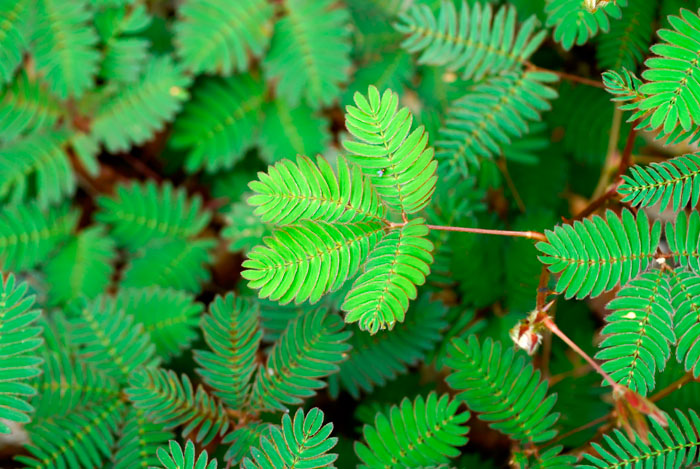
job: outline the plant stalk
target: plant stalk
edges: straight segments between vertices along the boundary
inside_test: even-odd
[[[546,237],[543,233],[532,231],[520,231],[496,230],[476,228],[448,226],[434,225],[426,225],[430,230],[459,232],[480,234],[504,236],[515,237],[520,237],[542,241],[547,241]],[[389,228],[399,228],[405,226],[407,222],[397,223],[389,222]]]

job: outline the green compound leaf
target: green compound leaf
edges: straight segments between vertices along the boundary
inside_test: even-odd
[[[627,202],[634,206],[647,207],[660,202],[659,210],[663,211],[668,206],[676,211],[690,203],[694,207],[700,198],[700,154],[689,154],[658,163],[651,163],[647,168],[636,165],[630,168],[631,175],[622,175],[623,182],[617,189],[618,193],[623,196],[622,202]]]
[[[183,74],[169,56],[163,56],[150,61],[140,80],[108,99],[99,109],[91,125],[91,137],[105,146],[109,152],[115,153],[129,150],[134,145],[140,145],[151,139],[155,133],[163,128],[166,122],[171,121],[189,95],[186,89],[190,85],[191,78]]]
[[[621,218],[608,209],[605,220],[597,216],[569,225],[558,226],[552,231],[546,230],[547,242],[539,242],[536,246],[543,254],[538,258],[554,273],[561,273],[556,286],[556,292],[564,292],[566,298],[576,297],[583,298],[589,295],[595,297],[614,288],[619,284],[625,284],[649,266],[655,256],[659,243],[661,232],[661,224],[657,221],[650,225],[647,215],[641,210],[636,217],[628,210],[624,208]]]
[[[35,387],[26,382],[41,373],[42,359],[32,353],[43,344],[40,335],[43,329],[35,324],[42,311],[33,308],[35,297],[27,295],[28,287],[27,283],[18,283],[12,274],[4,277],[0,271],[0,367],[3,371],[0,383],[0,395],[2,395],[2,406],[0,406],[0,418],[13,422],[24,423],[31,422],[28,414],[34,410],[27,400],[38,392]],[[13,430],[5,423],[0,421],[0,434],[9,434]]]
[[[700,272],[700,214],[696,211],[692,211],[688,217],[685,212],[681,211],[673,222],[667,223],[665,227],[665,235],[669,250],[673,257],[673,261],[681,266],[696,272]]]
[[[325,117],[314,112],[312,108],[303,104],[291,107],[283,99],[277,99],[265,104],[263,108],[264,119],[261,124],[259,141],[261,156],[267,163],[272,164],[284,158],[291,158],[300,155],[315,155],[324,153],[330,142],[329,122]]]
[[[266,80],[276,82],[277,96],[286,100],[290,106],[295,106],[302,100],[315,109],[331,104],[341,93],[340,85],[348,79],[350,67],[349,12],[332,0],[283,0],[285,15],[277,22],[270,49],[263,62]]]
[[[556,394],[547,395],[548,387],[546,382],[540,381],[540,370],[534,370],[532,364],[527,364],[523,354],[516,355],[512,347],[504,350],[500,342],[488,338],[481,345],[476,337],[472,335],[467,342],[458,337],[452,340],[446,365],[454,371],[447,379],[448,385],[456,391],[461,391],[457,398],[464,401],[471,410],[479,413],[479,419],[490,423],[491,427],[517,440],[529,443],[541,443],[551,440],[558,432],[552,428],[560,414],[551,412],[556,400]]]
[[[4,269],[20,272],[30,269],[47,260],[49,255],[63,242],[67,239],[77,224],[79,214],[75,211],[70,210],[67,205],[42,210],[34,203],[5,207],[0,212],[0,261]]]
[[[114,455],[114,469],[132,469],[138,467],[151,467],[159,462],[155,454],[159,447],[166,444],[174,436],[171,432],[165,431],[163,425],[151,423],[146,417],[145,411],[131,408],[127,413],[123,425],[120,429],[120,438],[117,443]]]
[[[145,183],[133,183],[129,185],[118,185],[115,197],[100,196],[97,201],[99,209],[95,219],[112,227],[110,235],[122,246],[135,250],[154,240],[187,239],[194,237],[207,225],[210,219],[210,213],[202,210],[202,199],[199,195],[189,198],[183,188],[176,188],[168,181],[159,186],[154,181],[150,180]]]
[[[517,10],[512,6],[501,7],[494,15],[493,8],[490,4],[483,5],[476,3],[471,6],[463,0],[458,14],[453,1],[443,0],[437,19],[428,5],[416,5],[399,16],[399,20],[395,25],[396,29],[407,36],[400,45],[410,53],[421,52],[417,63],[442,66],[446,65],[448,69],[461,72],[462,78],[479,80],[483,78],[521,69],[547,36],[546,30],[537,31],[537,19],[533,15],[517,28]]]
[[[676,350],[676,357],[679,363],[684,363],[685,371],[692,372],[696,380],[700,373],[700,325],[700,285],[700,278],[695,272],[687,272],[680,268],[671,272],[671,292],[674,315],[674,332],[677,339]]]
[[[111,82],[122,84],[130,84],[138,81],[147,63],[151,58],[149,51],[151,44],[148,38],[134,36],[144,33],[152,22],[152,17],[143,3],[129,10],[125,8],[115,9],[107,9],[98,13],[95,18],[95,23],[103,43],[104,53],[100,71],[100,77]]]
[[[194,350],[194,359],[200,367],[196,370],[213,390],[213,394],[231,409],[243,409],[248,403],[248,396],[251,385],[251,379],[258,366],[256,359],[262,335],[259,325],[259,309],[247,301],[230,293],[223,297],[217,296],[210,306],[210,314],[203,317],[201,322],[205,340],[211,351]]]
[[[607,323],[601,332],[605,337],[595,358],[603,360],[602,369],[607,372],[614,381],[644,396],[655,387],[655,373],[664,369],[671,352],[671,344],[675,344],[676,340],[673,328],[673,310],[667,275],[660,269],[654,269],[631,281],[620,290],[615,298],[607,305],[607,309],[612,311],[606,318]]]
[[[92,23],[94,15],[87,0],[37,0],[36,5],[36,28],[34,32],[34,43],[32,49],[37,71],[48,84],[51,92],[63,99],[70,97],[79,97],[94,86],[95,77],[99,69],[100,54],[97,49],[98,37]]]
[[[186,0],[177,8],[178,18],[175,24],[175,41],[177,53],[186,69],[196,74],[203,72],[228,76],[234,72],[247,70],[251,57],[260,57],[267,46],[271,35],[271,22],[274,10],[273,5],[265,0],[250,0],[243,2],[233,2],[226,0]]]
[[[15,140],[7,145],[0,148],[0,200],[6,200],[10,205],[34,199],[42,209],[56,204],[73,195],[76,189],[76,178],[68,155],[63,148],[66,138],[65,134],[61,132],[33,133],[26,137]]]
[[[22,135],[29,134],[53,127],[62,115],[62,111],[57,100],[51,95],[47,91],[39,80],[29,78],[25,72],[21,71],[9,85],[3,89],[0,101],[0,142],[9,142]],[[22,1],[16,4],[21,5]]]
[[[414,366],[425,359],[427,354],[434,350],[443,337],[441,331],[448,326],[445,307],[438,302],[430,300],[427,294],[411,305],[405,323],[397,325],[392,331],[382,331],[373,336],[365,333],[354,333],[349,342],[352,347],[347,360],[341,364],[339,374],[329,377],[329,386],[332,395],[337,395],[339,391],[338,387],[348,391],[354,399],[359,399],[361,391],[369,393],[377,387],[382,387],[389,381],[396,379],[397,375],[408,373],[408,366]]]
[[[207,394],[201,385],[195,389],[188,377],[184,374],[180,381],[175,372],[156,368],[138,370],[132,374],[129,380],[129,387],[124,391],[134,407],[146,412],[149,421],[158,424],[164,424],[166,429],[170,429],[184,425],[182,432],[183,439],[194,433],[195,441],[205,446],[218,436],[223,436],[231,425],[228,414],[221,404]]]
[[[608,16],[618,20],[622,15],[621,7],[627,6],[628,0],[616,0],[616,2],[608,2],[603,6],[591,11],[585,0],[548,0],[545,10],[547,15],[546,27],[554,26],[554,40],[560,43],[565,50],[569,50],[575,45],[583,45],[592,37],[597,35],[599,31],[608,32],[610,28],[610,20]]]
[[[668,428],[664,428],[655,421],[651,420],[652,428],[647,435],[634,434],[634,439],[618,430],[614,430],[613,434],[604,436],[605,444],[592,443],[597,455],[585,454],[585,459],[591,464],[582,464],[575,466],[579,469],[606,469],[631,468],[660,469],[666,467],[693,467],[698,461],[700,441],[700,419],[694,410],[688,410],[690,418],[680,411],[676,410],[676,421],[669,419]]]
[[[50,259],[45,268],[46,282],[48,286],[47,299],[47,306],[53,306],[65,304],[82,296],[91,299],[103,292],[111,280],[117,255],[114,241],[106,235],[104,227],[100,226],[93,226],[82,231],[77,235],[73,237]]]
[[[211,173],[230,168],[241,159],[246,151],[255,144],[265,91],[263,82],[249,74],[243,74],[224,79],[218,78],[208,78],[199,83],[194,89],[192,99],[186,103],[183,110],[174,123],[173,136],[169,143],[173,149],[188,151],[185,161],[185,168],[189,173],[203,169]]]
[[[291,322],[287,329],[272,349],[264,368],[260,367],[255,378],[250,400],[252,409],[265,409],[287,411],[289,405],[300,405],[304,399],[314,396],[318,390],[326,386],[321,379],[338,371],[340,363],[346,359],[350,346],[347,342],[352,333],[343,330],[343,321],[337,316],[320,310],[309,312]]]
[[[156,454],[160,463],[160,466],[153,466],[148,469],[217,469],[217,460],[210,461],[206,449],[197,455],[194,443],[190,440],[187,440],[184,451],[178,442],[170,439],[168,449],[161,447],[158,448]]]
[[[273,236],[264,238],[264,246],[257,246],[248,255],[248,260],[244,261],[242,276],[249,281],[248,286],[253,289],[260,289],[258,295],[262,298],[269,298],[282,304],[286,304],[294,300],[297,304],[307,300],[314,305],[325,294],[338,289],[357,272],[369,253],[377,244],[384,233],[384,225],[379,222],[356,222],[344,224],[333,224],[323,221],[302,220],[297,224],[284,227],[275,231]]]
[[[156,356],[155,349],[142,325],[135,322],[133,316],[127,314],[116,299],[102,296],[91,302],[82,298],[74,302],[70,308],[75,318],[72,321],[71,344],[81,347],[78,353],[83,362],[94,365],[122,383],[137,369],[157,366],[161,358]]]
[[[466,435],[470,428],[465,424],[470,416],[469,412],[459,410],[460,400],[451,400],[447,394],[438,397],[436,393],[431,393],[425,398],[418,396],[412,403],[408,398],[404,398],[399,406],[393,406],[386,414],[382,413],[377,414],[374,426],[365,425],[363,429],[364,442],[355,442],[355,450],[363,464],[360,468],[391,467],[415,467],[436,466],[446,463],[460,454],[459,448],[468,442]]]
[[[428,146],[428,135],[421,126],[411,132],[413,117],[408,108],[404,107],[398,110],[399,99],[397,94],[388,89],[381,95],[376,87],[370,86],[367,97],[355,92],[355,106],[346,106],[346,125],[351,135],[355,137],[355,141],[343,141],[343,146],[351,153],[349,157],[350,161],[357,164],[370,175],[373,183],[382,199],[391,209],[410,214],[422,210],[429,202],[435,190],[437,163],[433,158],[433,149]]]
[[[526,72],[524,73],[507,73],[501,76],[492,77],[475,85],[464,96],[449,104],[445,121],[440,130],[436,144],[436,159],[449,175],[458,171],[465,176],[471,174],[470,167],[478,168],[482,159],[492,159],[507,153],[513,144],[530,132],[531,122],[541,121],[541,113],[552,108],[550,103],[558,94],[548,85],[559,80],[555,75],[545,72]]]
[[[671,134],[679,124],[683,131],[688,132],[700,123],[700,105],[697,100],[700,95],[700,70],[697,66],[698,35],[700,35],[700,16],[688,10],[681,9],[680,16],[668,16],[672,29],[660,29],[657,34],[664,42],[652,46],[650,51],[657,55],[644,62],[648,69],[641,74],[645,82],[638,90],[646,97],[638,103],[639,110],[648,114],[649,119],[643,122],[640,127],[648,126],[651,130],[660,129],[663,135]]]
[[[163,288],[153,285],[149,287],[121,289],[116,296],[119,308],[124,310],[126,314],[133,316],[135,322],[142,325],[159,355],[167,359],[181,354],[199,336],[197,327],[204,308],[202,304],[196,301],[193,294],[168,288]]]
[[[198,239],[192,240],[180,239],[152,240],[133,257],[124,272],[120,287],[140,287],[157,286],[197,293],[201,291],[202,285],[207,283],[211,278],[209,267],[212,261],[212,252],[216,243],[211,239]]]
[[[379,222],[383,220],[386,211],[369,179],[365,177],[357,166],[348,164],[344,157],[338,158],[337,177],[324,157],[318,157],[315,163],[309,157],[299,156],[295,163],[285,159],[268,168],[267,173],[258,172],[258,180],[250,182],[249,187],[256,193],[248,199],[248,203],[256,208],[254,213],[260,217],[263,222],[284,225],[296,223],[304,219],[323,221],[345,224],[358,221]]]
[[[111,451],[115,442],[115,436],[125,405],[119,398],[99,405],[88,405],[78,407],[61,418],[47,418],[33,423],[29,428],[31,444],[26,447],[30,456],[17,456],[17,461],[32,469],[57,468],[105,467],[107,460],[111,459]]]
[[[633,1],[622,9],[622,18],[612,22],[608,32],[598,37],[597,44],[597,61],[600,68],[616,70],[625,69],[634,69],[644,59],[653,35],[657,6],[657,2],[651,1]]]
[[[32,15],[32,10],[29,6],[33,4],[32,0],[0,0],[0,18],[4,19],[0,27],[0,42],[3,46],[0,50],[0,88],[6,83],[11,82],[16,70],[20,66],[24,53],[28,46],[30,39],[30,30],[28,26]]]
[[[434,246],[427,238],[429,231],[422,218],[408,221],[402,228],[390,231],[369,254],[362,273],[355,281],[352,288],[346,296],[342,308],[347,314],[344,320],[348,323],[358,322],[360,329],[374,334],[381,329],[393,329],[396,323],[403,323],[410,301],[417,297],[417,287],[423,284],[433,261],[432,253]]]
[[[274,425],[269,428],[269,437],[267,432],[260,437],[259,446],[255,446],[250,449],[251,456],[242,460],[241,469],[268,469],[283,468],[294,469],[331,467],[339,455],[329,452],[337,444],[337,438],[329,436],[334,428],[332,422],[323,426],[324,414],[319,408],[312,408],[305,414],[301,408],[295,412],[293,420],[288,414],[283,415],[281,426]]]

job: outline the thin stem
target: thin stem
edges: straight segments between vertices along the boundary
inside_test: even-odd
[[[529,61],[525,61],[525,65],[531,70],[542,71],[552,73],[567,81],[575,82],[603,89],[605,88],[604,84],[600,81],[595,80],[564,72],[549,69],[538,66]]]
[[[605,161],[598,181],[593,193],[593,198],[596,198],[601,195],[609,184],[610,174],[617,151],[618,144],[622,121],[623,114],[621,110],[616,108],[614,111],[612,120]]]
[[[619,166],[617,174],[618,179],[624,174],[631,165],[631,160],[633,147],[637,132],[633,127],[629,132],[625,146]]]
[[[562,340],[592,366],[608,383],[612,386],[613,390],[623,389],[623,387],[614,381],[592,358],[559,329],[557,325],[546,315],[542,321],[545,326]]]
[[[532,231],[520,231],[498,230],[475,228],[434,225],[426,225],[430,230],[445,231],[460,232],[493,235],[515,237],[522,237],[530,239],[534,239],[540,241],[548,241],[544,234]],[[392,228],[399,228],[405,226],[406,222],[400,223],[391,223],[390,221],[389,226]]]
[[[614,184],[604,193],[592,201],[577,215],[572,220],[580,220],[590,215],[603,205],[607,200],[611,198],[617,193],[617,189],[619,185],[619,180],[618,183]]]
[[[498,162],[498,166],[501,171],[508,186],[519,209],[522,213],[526,213],[526,208],[522,199],[519,194],[511,177],[508,169],[506,160],[507,159],[503,158]]]
[[[691,373],[686,373],[685,375],[650,397],[649,400],[653,402],[657,402],[675,391],[679,389],[685,384],[692,380],[693,378]]]

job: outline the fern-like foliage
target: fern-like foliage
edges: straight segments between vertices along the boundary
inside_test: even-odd
[[[601,366],[615,381],[645,396],[654,386],[654,376],[657,370],[663,370],[671,352],[670,346],[676,342],[673,326],[673,310],[667,276],[662,269],[655,269],[629,282],[606,307],[612,311],[606,318],[607,323],[601,332],[606,336],[600,345],[601,351],[595,356],[605,362]]]
[[[382,222],[356,222],[335,225],[324,221],[301,220],[298,224],[287,226],[276,231],[273,236],[264,239],[264,246],[257,246],[249,254],[249,259],[243,262],[243,277],[248,280],[251,288],[260,289],[259,294],[261,298],[269,298],[284,304],[294,300],[299,303],[308,299],[312,304],[317,302],[325,293],[339,289],[345,282],[357,272],[362,262],[375,246],[384,232]]]
[[[613,95],[612,101],[618,103],[618,108],[622,110],[637,111],[637,103],[645,97],[639,90],[643,82],[633,73],[624,68],[622,72],[612,71],[607,71],[602,74],[602,80],[606,90],[609,94]],[[638,111],[630,120],[639,118],[644,114]]]
[[[636,2],[632,1],[622,9],[622,18],[612,22],[608,32],[598,37],[597,46],[597,62],[602,69],[620,70],[624,68],[633,70],[643,59],[649,46],[654,30],[654,21],[657,5],[655,1]]]
[[[285,16],[277,22],[271,45],[263,63],[263,68],[268,81],[276,81],[277,95],[288,102],[290,106],[296,106],[302,99],[313,108],[331,104],[340,93],[340,85],[347,80],[350,66],[349,15],[346,9],[338,6],[331,0],[283,0]]]
[[[676,420],[668,419],[668,429],[664,428],[655,421],[651,421],[653,429],[646,436],[635,433],[633,439],[616,429],[612,435],[604,435],[605,444],[592,443],[597,455],[586,453],[584,458],[591,464],[581,464],[576,467],[580,469],[600,469],[633,468],[659,469],[666,467],[693,467],[699,462],[700,430],[700,419],[694,410],[689,410],[687,415],[676,409]]]
[[[155,348],[150,342],[149,337],[142,326],[135,322],[133,316],[126,314],[117,301],[111,298],[102,297],[90,302],[82,298],[71,305],[74,317],[71,338],[73,344],[80,347],[79,356],[86,363],[92,364],[100,368],[119,381],[124,381],[135,370],[142,367],[153,367],[159,363],[160,358],[155,356]]]
[[[40,0],[36,1],[37,27],[34,32],[34,45],[32,50],[38,72],[48,84],[51,91],[62,99],[70,96],[79,97],[88,89],[92,87],[99,67],[100,54],[96,48],[98,37],[92,24],[93,14],[86,0]]]
[[[269,167],[267,173],[258,173],[258,180],[250,182],[249,186],[256,193],[248,199],[248,203],[256,208],[255,213],[264,222],[286,225],[305,219],[315,220],[345,224],[357,221],[370,221],[377,222],[383,220],[386,211],[369,179],[364,177],[358,166],[349,164],[345,158],[338,158],[337,177],[327,161],[320,156],[315,162],[306,156],[299,156],[295,163],[289,160],[284,160]]]
[[[124,423],[120,430],[120,437],[116,444],[117,448],[114,454],[114,469],[129,469],[137,467],[151,467],[159,462],[156,456],[159,447],[167,443],[174,436],[171,432],[163,430],[163,424],[156,424],[149,422],[144,411],[131,408],[124,418]]]
[[[401,228],[388,233],[369,254],[363,272],[355,281],[351,289],[346,296],[342,308],[347,314],[344,320],[349,323],[357,322],[360,328],[374,334],[381,329],[392,329],[397,322],[403,322],[410,301],[417,297],[417,285],[422,285],[431,270],[433,243],[426,238],[429,231],[422,219],[413,219]]]
[[[160,465],[151,467],[154,469],[217,469],[217,461],[214,459],[210,461],[206,449],[197,455],[195,445],[191,440],[187,440],[184,450],[177,441],[170,440],[168,446],[168,451],[163,447],[158,447],[156,454]]]
[[[608,32],[610,28],[610,18],[619,19],[622,15],[621,7],[627,6],[628,0],[617,0],[613,2],[604,2],[604,6],[599,6],[592,12],[584,0],[547,0],[546,11],[547,17],[546,26],[554,26],[554,40],[560,43],[565,50],[569,50],[575,45],[583,45],[592,37],[597,35],[599,31]]]
[[[374,426],[365,425],[363,429],[364,442],[355,443],[355,450],[362,463],[359,467],[365,468],[386,467],[431,467],[446,463],[460,454],[457,448],[467,443],[467,435],[469,428],[466,423],[470,416],[469,412],[460,410],[460,400],[451,400],[447,394],[438,397],[436,393],[431,393],[425,398],[419,396],[412,402],[406,397],[399,406],[394,406],[385,414],[381,413],[377,414]]]
[[[640,126],[661,130],[663,134],[671,134],[679,124],[683,131],[688,132],[700,123],[700,105],[697,98],[700,94],[700,71],[696,65],[698,44],[693,38],[700,34],[700,18],[697,14],[682,8],[679,16],[670,16],[669,21],[672,28],[659,30],[658,35],[664,42],[652,46],[651,51],[657,56],[646,60],[645,65],[649,68],[642,73],[642,78],[647,81],[638,89],[645,97],[638,104],[638,108],[648,116]]]
[[[255,142],[258,122],[261,117],[261,108],[264,98],[264,86],[262,81],[249,74],[243,74],[224,79],[210,78],[203,81],[195,88],[192,99],[187,102],[174,124],[174,136],[169,142],[174,149],[187,151],[185,167],[190,173],[203,168],[210,172],[231,168]]]
[[[350,346],[347,342],[352,333],[343,330],[343,321],[337,316],[320,310],[310,312],[292,322],[271,351],[265,366],[260,368],[255,378],[250,398],[251,406],[258,409],[287,410],[289,405],[296,405],[302,403],[303,399],[315,395],[316,391],[326,385],[321,379],[339,370],[339,364],[346,359]]]
[[[674,330],[677,341],[676,356],[679,363],[684,363],[685,371],[692,372],[696,380],[700,373],[700,342],[698,338],[700,334],[700,303],[697,299],[700,295],[700,277],[695,273],[685,271],[681,268],[671,272],[671,280],[670,284],[674,314]]]
[[[139,4],[130,9],[122,8],[106,9],[96,14],[95,21],[104,51],[104,55],[99,74],[100,78],[122,84],[130,84],[136,82],[142,74],[149,56],[150,40],[146,38],[137,36],[146,30],[152,22],[152,18],[144,4]]]
[[[463,400],[472,411],[479,413],[478,418],[489,423],[491,427],[515,439],[528,443],[540,443],[550,440],[558,433],[552,427],[560,414],[551,412],[556,400],[556,395],[547,395],[547,383],[540,381],[540,370],[534,370],[532,364],[527,364],[524,356],[515,354],[512,348],[503,349],[501,343],[488,338],[481,345],[476,337],[472,335],[467,341],[457,338],[452,340],[446,365],[454,371],[447,379],[448,386],[460,392],[457,398]]]
[[[354,97],[355,106],[346,106],[346,126],[356,140],[343,142],[344,147],[351,153],[349,160],[357,164],[371,176],[372,181],[384,203],[392,209],[409,214],[418,212],[426,206],[435,190],[437,163],[433,158],[433,149],[428,146],[428,136],[421,125],[411,132],[413,118],[408,108],[398,109],[399,100],[397,94],[387,89],[381,96],[377,87],[371,86],[366,97],[357,92]]]
[[[74,357],[73,351],[66,347],[56,347],[51,342],[50,338],[46,338],[45,343],[48,350],[44,350],[42,356],[44,361],[40,375],[34,383],[37,393],[31,403],[35,409],[32,420],[37,421],[48,418],[56,418],[64,416],[82,406],[91,405],[99,405],[111,402],[119,397],[120,391],[115,379],[91,364],[81,363],[80,359]],[[65,329],[60,332],[65,333]]]
[[[76,186],[75,176],[68,156],[62,147],[65,141],[65,135],[61,133],[36,133],[29,136],[16,140],[5,146],[0,148],[0,200],[5,200],[11,204],[20,203],[33,198],[42,208],[60,202],[65,198],[74,194]]]
[[[605,220],[598,216],[576,222],[572,225],[557,226],[553,231],[546,230],[547,242],[539,242],[536,246],[542,253],[540,260],[547,265],[552,273],[561,273],[556,286],[556,292],[564,292],[567,298],[573,297],[582,298],[589,295],[594,297],[612,289],[620,283],[625,284],[649,266],[655,255],[658,247],[661,233],[661,224],[657,221],[651,225],[645,213],[641,210],[636,217],[626,208],[619,217],[611,211],[607,211]]]
[[[226,223],[225,227],[221,232],[222,237],[228,242],[228,249],[233,252],[242,251],[246,254],[257,245],[261,243],[264,237],[272,234],[273,226],[266,223],[261,223],[260,219],[254,215],[255,208],[247,203],[250,193],[248,193],[242,197],[242,201],[232,203],[229,207],[228,212],[224,215]]]
[[[634,206],[646,207],[660,202],[659,210],[663,211],[670,204],[675,212],[689,203],[694,207],[700,198],[700,154],[687,154],[659,163],[653,163],[647,167],[643,167],[636,165],[630,168],[631,175],[623,175],[623,182],[617,189],[618,193],[623,196],[622,202],[627,202]]]
[[[329,121],[321,115],[315,114],[312,108],[303,104],[293,107],[289,106],[287,102],[282,99],[276,99],[264,106],[263,111],[265,118],[261,124],[259,141],[261,158],[270,164],[278,161],[283,158],[291,158],[298,155],[316,155],[323,152],[328,147],[331,136],[328,131]]]
[[[0,261],[4,269],[16,271],[22,271],[33,268],[48,257],[70,234],[77,223],[78,213],[71,210],[64,205],[42,211],[35,203],[5,207],[0,212]]]
[[[354,334],[349,341],[352,347],[347,360],[341,364],[339,374],[329,377],[329,386],[335,395],[339,391],[332,389],[339,386],[348,391],[355,399],[359,399],[361,391],[369,392],[408,371],[408,366],[413,366],[424,359],[429,352],[434,349],[442,337],[441,331],[448,326],[445,317],[446,308],[437,302],[430,301],[428,295],[424,295],[410,307],[405,323],[395,326],[394,331],[382,331],[373,336],[361,333]]]
[[[333,429],[333,423],[323,424],[324,414],[319,408],[312,408],[306,413],[300,408],[295,412],[293,420],[288,414],[283,415],[281,426],[274,425],[269,430],[269,437],[264,435],[260,437],[259,447],[252,447],[250,457],[243,459],[241,469],[262,469],[285,468],[294,469],[331,467],[337,458],[337,454],[329,453],[337,443],[337,438],[330,436]]]
[[[149,420],[157,424],[164,424],[167,429],[185,425],[181,435],[186,438],[193,433],[196,442],[206,445],[212,441],[217,435],[222,436],[227,430],[231,423],[227,414],[222,405],[206,393],[200,385],[195,389],[190,380],[185,374],[180,380],[173,371],[157,369],[141,369],[132,374],[129,380],[129,387],[124,391],[135,408],[145,411]]]
[[[191,78],[183,74],[168,55],[150,61],[140,80],[106,101],[100,108],[91,125],[91,137],[104,144],[110,152],[126,151],[133,145],[143,144],[150,139],[155,133],[163,128],[165,122],[171,120],[180,109],[182,103],[189,95],[186,89],[190,84]]]
[[[517,10],[512,6],[503,6],[494,14],[492,5],[484,4],[461,1],[461,9],[458,13],[453,1],[443,0],[437,19],[428,5],[423,4],[414,6],[405,13],[401,14],[395,28],[406,36],[401,46],[411,53],[422,52],[417,62],[432,65],[445,65],[450,70],[460,71],[463,79],[472,78],[478,80],[486,76],[496,75],[521,69],[545,38],[547,34],[545,30],[537,30],[537,19],[533,15],[517,28]]]
[[[0,26],[0,43],[4,44],[0,51],[0,87],[11,81],[22,60],[23,54],[26,50],[30,39],[28,26],[31,16],[30,5],[33,3],[29,0],[2,0],[0,3],[0,18],[3,18],[3,22]]]
[[[268,45],[272,30],[270,22],[273,15],[273,6],[265,0],[256,0],[244,2],[230,2],[226,0],[186,0],[178,10],[179,17],[175,25],[175,39],[177,52],[186,69],[195,73],[205,72],[228,75],[236,71],[244,71],[248,68],[251,57],[259,57]]]
[[[200,232],[209,223],[210,213],[202,210],[202,199],[198,194],[189,199],[184,189],[180,188],[175,189],[169,181],[159,186],[150,180],[144,184],[118,185],[115,197],[99,197],[98,204],[100,209],[96,216],[97,220],[111,226],[110,234],[120,245],[135,250],[154,240],[179,239],[188,239]]]
[[[3,89],[0,101],[0,142],[9,142],[21,135],[40,131],[53,126],[62,115],[58,102],[45,88],[39,80],[29,78],[25,72],[20,72],[12,83]],[[21,5],[22,1],[15,4]]]
[[[125,406],[119,398],[99,405],[87,405],[78,407],[59,419],[48,418],[32,424],[30,429],[32,437],[31,445],[27,446],[29,456],[17,456],[17,460],[25,465],[24,467],[34,469],[55,468],[80,468],[103,467],[110,456],[119,422]]]
[[[194,360],[202,367],[197,370],[207,384],[214,390],[213,394],[231,409],[240,409],[245,407],[251,386],[251,379],[257,368],[256,357],[262,336],[262,332],[259,327],[259,312],[257,308],[241,298],[229,293],[225,297],[217,296],[210,307],[210,314],[202,318],[202,328],[205,340],[211,351],[194,351]]]
[[[168,288],[160,288],[156,286],[121,289],[116,296],[118,307],[134,318],[135,322],[142,325],[159,355],[169,357],[180,355],[183,350],[188,348],[192,342],[198,338],[197,326],[204,308],[202,303],[196,302],[192,294]]]
[[[177,239],[170,239],[166,240],[155,240],[149,243],[135,255],[125,270],[120,285],[124,287],[138,287],[159,286],[165,288],[171,288],[195,293],[200,291],[201,286],[210,280],[211,276],[208,268],[212,260],[212,251],[216,242],[210,239],[197,239],[193,240]]]
[[[542,112],[551,109],[550,101],[558,95],[549,85],[559,79],[549,72],[532,71],[521,73],[508,73],[488,79],[473,86],[464,96],[450,104],[445,122],[440,130],[436,147],[436,157],[449,176],[457,170],[466,176],[470,173],[469,167],[479,167],[481,159],[490,159],[502,155],[515,139],[528,134],[531,122],[540,120]]]
[[[0,377],[0,395],[2,395],[2,405],[0,409],[0,418],[15,422],[27,423],[31,420],[28,415],[33,409],[27,399],[38,391],[26,381],[42,372],[39,366],[43,361],[39,358],[32,353],[42,344],[40,336],[42,329],[35,324],[42,311],[33,308],[35,297],[27,294],[28,287],[27,283],[18,283],[13,274],[5,277],[0,272],[0,367],[3,371]],[[0,433],[6,434],[12,432],[7,424],[0,421]]]
[[[696,211],[692,211],[689,216],[684,212],[680,211],[674,222],[667,223],[665,229],[665,235],[669,250],[673,257],[674,262],[681,266],[692,270],[696,272],[700,272],[700,214]]]
[[[271,434],[269,432],[273,425],[270,423],[251,423],[251,424],[241,427],[230,433],[221,442],[225,444],[232,443],[225,455],[224,460],[232,465],[242,462],[243,458],[249,455],[250,449],[258,445],[262,436]]]
[[[83,230],[79,235],[73,237],[50,259],[45,268],[46,282],[48,286],[47,303],[50,306],[65,304],[81,296],[91,299],[100,294],[110,282],[114,270],[113,263],[116,257],[115,242],[106,236],[104,227],[97,226]]]

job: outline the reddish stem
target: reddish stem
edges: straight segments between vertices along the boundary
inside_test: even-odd
[[[517,237],[522,237],[530,239],[534,239],[540,241],[548,241],[544,234],[532,231],[520,231],[498,230],[475,228],[434,225],[426,225],[430,230],[447,231],[471,233],[502,236]],[[402,223],[389,223],[390,228],[399,228],[405,226],[406,222]]]
[[[624,388],[613,380],[592,358],[559,329],[557,325],[553,322],[549,316],[544,315],[542,322],[548,329],[562,340],[592,366],[612,387],[614,391],[618,390],[622,391]]]

